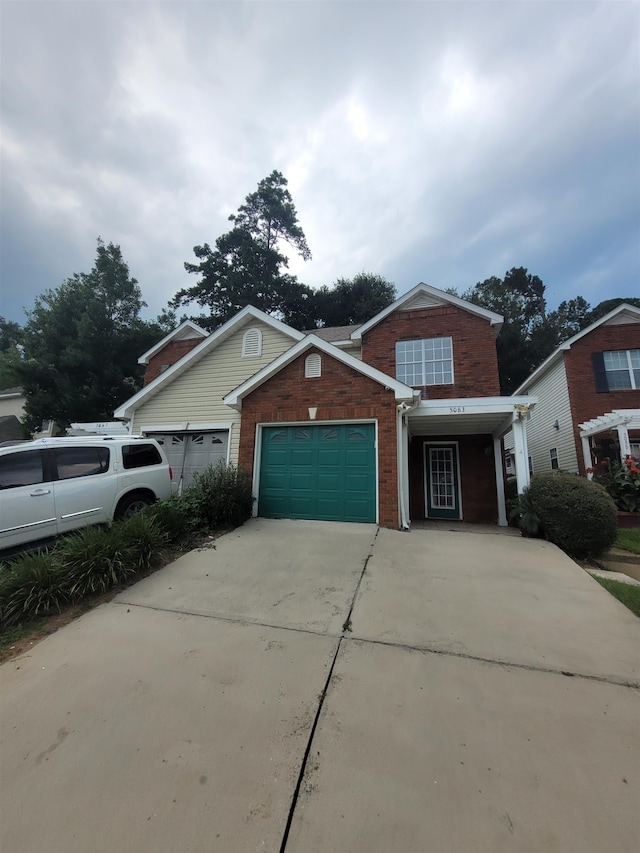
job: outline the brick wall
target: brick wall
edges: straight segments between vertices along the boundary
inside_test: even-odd
[[[322,352],[322,376],[318,378],[304,378],[304,364],[306,356],[316,350],[310,349],[246,397],[243,401],[239,453],[239,464],[253,475],[256,423],[310,422],[308,407],[317,407],[316,421],[341,421],[355,419],[378,419],[378,462],[379,524],[384,527],[399,528],[397,481],[396,406],[393,393],[382,386]]]
[[[578,425],[586,421],[617,409],[640,408],[640,390],[620,390],[598,393],[595,389],[595,381],[591,358],[592,353],[612,350],[635,349],[640,348],[640,323],[622,325],[602,326],[594,330],[571,346],[570,350],[564,354],[577,455],[580,472],[584,473],[583,455]]]
[[[451,442],[457,441],[458,445],[462,498],[462,521],[473,523],[496,524],[498,515],[495,471],[493,455],[493,442],[490,435],[464,435],[460,436],[416,436],[411,439],[409,454],[410,516],[413,521],[426,518],[425,490],[424,443],[443,441]],[[491,454],[485,455],[486,447],[491,447]]]
[[[152,357],[146,366],[144,378],[144,386],[148,384],[163,372],[162,367],[165,365],[170,367],[182,358],[199,344],[203,338],[191,338],[183,340],[169,342],[161,351]]]
[[[498,367],[494,331],[488,321],[454,305],[393,312],[363,336],[361,359],[391,376],[396,377],[395,354],[396,341],[423,339],[444,336],[449,336],[453,338],[454,384],[429,386],[421,389],[423,399],[494,396],[500,394]]]

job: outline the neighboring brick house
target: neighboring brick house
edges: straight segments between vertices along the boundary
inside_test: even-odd
[[[370,522],[393,528],[407,528],[414,519],[437,518],[506,524],[501,438],[510,430],[515,436],[518,485],[521,491],[528,483],[525,419],[535,397],[500,397],[495,339],[502,325],[501,316],[421,283],[362,326],[297,332],[248,307],[150,383],[116,412],[116,417],[129,418],[134,431],[166,435],[172,442],[197,429],[198,435],[229,433],[227,459],[238,462],[252,475],[257,515]],[[269,346],[258,363],[244,358],[254,345],[247,337],[256,334]],[[150,357],[161,363],[169,341],[165,338]]]
[[[527,425],[531,469],[534,473],[559,469],[582,474],[604,458],[618,461],[628,455],[640,456],[640,309],[624,303],[565,342],[540,365],[516,391],[514,395],[535,394],[539,402]]]

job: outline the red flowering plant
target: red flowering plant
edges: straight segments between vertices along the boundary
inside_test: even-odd
[[[628,455],[623,463],[611,463],[607,473],[597,475],[594,479],[605,487],[615,502],[618,509],[627,512],[640,512],[640,463]]]

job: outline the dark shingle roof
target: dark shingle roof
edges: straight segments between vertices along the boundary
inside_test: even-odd
[[[335,327],[327,327],[309,330],[304,332],[305,335],[314,334],[322,340],[330,342],[348,340],[353,332],[358,329],[360,324],[354,325]]]

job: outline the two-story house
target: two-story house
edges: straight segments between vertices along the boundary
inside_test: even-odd
[[[184,483],[195,470],[220,457],[238,463],[252,475],[257,514],[267,516],[372,522],[392,528],[407,528],[413,520],[439,518],[506,524],[501,438],[509,431],[514,433],[516,469],[520,491],[528,484],[525,418],[536,402],[532,396],[500,397],[495,339],[502,325],[502,317],[430,286],[421,283],[363,325],[300,333],[249,306],[209,337],[192,324],[182,326],[144,356],[150,379],[143,389],[115,412],[116,417],[129,421],[132,431],[156,436],[165,444],[172,466]]]
[[[540,401],[526,424],[532,473],[537,473],[559,469],[582,474],[605,458],[618,462],[628,455],[640,457],[640,309],[628,304],[622,304],[565,342],[546,359],[515,392],[516,396],[533,393]]]

